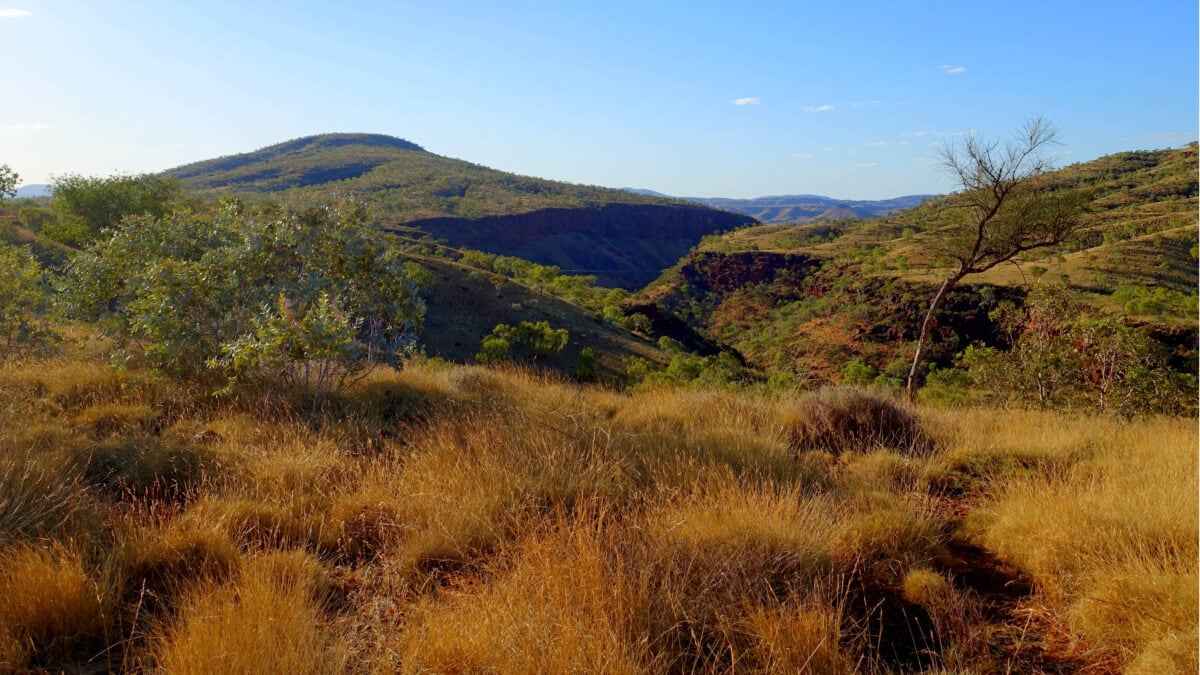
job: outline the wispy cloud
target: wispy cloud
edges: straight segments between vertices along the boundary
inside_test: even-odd
[[[742,98],[737,98],[730,101],[733,105],[741,106],[752,105],[757,105],[761,103],[761,99],[754,97],[746,97]]]
[[[856,101],[849,103],[849,107],[855,108],[859,108],[863,107],[870,106],[874,108],[879,108],[884,102],[877,100],[871,100],[869,101]]]
[[[940,137],[959,137],[974,134],[974,130],[960,131],[923,131],[903,132],[898,135],[905,137],[925,137],[929,136]]]
[[[812,153],[795,153],[790,156],[796,158],[800,158],[804,159],[811,158],[814,156]]]
[[[25,17],[31,15],[31,13],[25,10],[13,8],[15,9],[0,9],[0,19],[8,19]]]
[[[37,130],[42,130],[50,128],[49,125],[42,123],[20,123],[3,126],[4,130],[22,131]]]
[[[835,106],[827,104],[826,105],[814,106],[804,106],[802,109],[806,112],[812,113],[817,112],[827,112],[835,110]]]
[[[850,173],[865,169],[875,168],[880,166],[880,163],[870,162],[853,164],[852,166],[831,170],[830,173],[838,174],[845,173]]]
[[[884,147],[900,145],[908,145],[910,141],[877,141],[873,142],[869,142],[864,144],[868,147]]]
[[[967,68],[963,66],[954,66],[946,64],[938,66],[938,69],[947,74],[959,74],[967,72]]]

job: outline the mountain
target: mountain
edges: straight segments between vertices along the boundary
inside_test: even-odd
[[[50,186],[43,184],[29,184],[17,188],[14,198],[33,198],[49,196],[51,192]]]
[[[203,197],[236,193],[249,198],[323,198],[335,194],[353,194],[371,203],[386,227],[427,233],[456,245],[504,255],[513,255],[583,274],[595,274],[603,285],[639,289],[682,256],[704,236],[753,223],[753,218],[674,199],[628,193],[624,190],[572,184],[517,175],[434,154],[409,141],[378,134],[327,134],[296,139],[243,154],[218,158],[171,169],[165,173],[179,178],[188,191]]]
[[[884,216],[897,211],[911,208],[937,195],[912,195],[883,200],[840,200],[817,195],[797,195],[768,196],[750,199],[704,198],[687,197],[686,200],[747,215],[761,222],[771,224],[789,222],[810,222],[816,220],[835,220],[851,218],[870,218]]]

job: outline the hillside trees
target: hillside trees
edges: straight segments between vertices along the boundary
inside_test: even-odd
[[[1195,398],[1195,376],[1172,369],[1167,347],[1151,338],[1144,330],[1118,317],[1101,315],[1089,309],[1063,285],[1038,284],[1031,292],[1023,308],[1003,307],[993,312],[1009,337],[1006,349],[977,345],[970,346],[959,356],[958,363],[966,368],[972,380],[994,400],[1005,403],[1014,402],[1048,408],[1081,406],[1126,417],[1150,413],[1178,414],[1190,408]]]
[[[48,295],[43,269],[28,248],[0,244],[0,367],[12,357],[24,352],[35,351],[46,343],[53,333],[45,314]]]
[[[16,193],[16,186],[20,176],[6,164],[0,166],[0,202],[7,198],[14,196]]]
[[[140,354],[165,373],[203,379],[218,374],[231,386],[241,378],[310,386],[320,394],[344,385],[380,363],[399,367],[402,354],[413,344],[425,310],[402,261],[368,229],[365,205],[351,202],[248,213],[237,200],[223,200],[215,214],[176,214],[164,218],[146,217],[130,219],[77,256],[68,270],[63,289],[73,316],[99,321],[124,342],[127,354]]]
[[[563,350],[569,341],[569,332],[565,329],[553,329],[547,321],[530,322],[523,321],[515,327],[507,324],[497,325],[490,334],[483,338],[479,352],[475,356],[476,360],[485,364],[500,363],[512,359],[510,351],[514,346],[520,347],[530,359],[535,360]]]
[[[116,175],[109,177],[90,177],[72,174],[54,178],[52,185],[52,204],[61,216],[60,221],[44,229],[45,234],[66,244],[77,246],[86,244],[96,238],[104,228],[117,226],[126,217],[135,216],[166,217],[183,197],[183,189],[178,179],[150,174],[134,175]]]
[[[948,291],[966,276],[984,272],[1025,252],[1058,244],[1068,239],[1077,231],[1083,202],[1077,190],[1051,188],[1042,177],[1052,167],[1046,152],[1057,144],[1057,130],[1044,119],[1035,118],[1028,121],[1013,139],[1002,144],[972,135],[964,143],[945,146],[940,162],[961,187],[939,214],[939,225],[930,248],[935,255],[951,262],[952,271],[943,281],[930,302],[922,323],[907,381],[908,399],[915,401],[921,360],[937,311]]]

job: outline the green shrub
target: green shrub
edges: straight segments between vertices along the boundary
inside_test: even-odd
[[[401,259],[368,229],[366,207],[353,201],[250,215],[235,200],[226,200],[212,217],[190,214],[130,220],[79,255],[71,265],[63,287],[67,303],[75,317],[101,322],[128,345],[144,346],[144,354],[156,367],[171,374],[199,378],[217,373],[231,386],[240,378],[315,388],[318,394],[342,388],[380,363],[397,367],[413,343],[425,309]]]
[[[13,357],[48,347],[55,335],[45,314],[48,297],[45,276],[41,266],[27,248],[19,248],[0,243],[0,366]]]

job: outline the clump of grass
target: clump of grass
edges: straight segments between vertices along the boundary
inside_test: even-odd
[[[0,544],[20,538],[44,535],[62,526],[79,506],[80,486],[69,462],[63,453],[48,451],[43,453],[22,443],[0,442]]]
[[[321,530],[325,527],[323,515],[326,504],[323,500],[311,500],[298,495],[281,503],[246,497],[204,498],[194,503],[180,520],[198,528],[209,526],[218,528],[232,540],[248,550],[263,550],[298,547],[317,550],[326,537]]]
[[[914,567],[925,566],[945,556],[946,552],[941,542],[943,534],[939,524],[923,516],[913,508],[900,501],[885,497],[860,504],[852,510],[835,536],[832,545],[834,559],[845,569],[851,570],[860,575],[864,583],[880,585],[889,589],[898,589],[906,574]]]
[[[867,492],[902,493],[915,489],[921,476],[922,466],[919,461],[907,455],[888,450],[877,450],[864,454],[851,456],[842,465],[838,478],[841,485],[849,488]]]
[[[298,552],[270,555],[250,562],[241,578],[229,585],[205,585],[192,590],[181,604],[178,619],[164,631],[158,659],[160,668],[170,673],[342,673],[347,667],[347,652],[335,640],[321,613],[320,598],[324,581],[320,565]]]
[[[409,624],[394,645],[385,645],[381,658],[393,649],[404,672],[642,672],[659,670],[649,648],[650,637],[638,617],[642,610],[636,569],[628,569],[619,545],[605,529],[603,518],[560,519],[553,527],[532,534],[513,545],[507,565],[498,558],[486,580],[418,601],[409,611]]]
[[[95,438],[107,438],[113,436],[155,434],[161,429],[161,421],[159,413],[149,406],[142,404],[103,404],[87,407],[76,416],[75,422]]]
[[[753,672],[776,672],[844,674],[860,672],[863,661],[857,654],[861,649],[862,635],[848,628],[853,624],[845,608],[845,593],[837,593],[836,585],[819,583],[807,594],[796,594],[781,604],[753,606],[748,609],[739,623],[748,644],[735,660],[738,669]]]
[[[219,459],[210,449],[156,436],[132,436],[98,443],[81,453],[80,462],[84,480],[114,496],[142,500],[154,496],[171,501],[179,501],[191,495],[207,477],[216,475],[219,471]]]
[[[929,568],[914,567],[906,573],[901,584],[902,597],[908,602],[925,610],[933,624],[933,634],[937,641],[938,661],[943,668],[957,670],[967,670],[980,667],[981,655],[986,654],[987,632],[977,599],[968,592],[955,587],[947,577]]]
[[[88,576],[77,556],[61,546],[47,548],[30,544],[23,544],[0,553],[0,645],[0,668],[13,671],[69,665],[98,651],[103,643],[105,623],[96,585]]]
[[[1005,411],[1002,415],[989,411],[958,411],[933,415],[925,422],[939,438],[938,445],[946,449],[931,458],[921,475],[921,485],[931,493],[955,496],[980,494],[993,486],[1022,477],[1061,475],[1079,462],[1095,455],[1105,438],[1117,431],[1111,420],[1094,419],[1085,424],[1064,424],[1061,416],[1037,411]]]
[[[830,497],[806,494],[798,488],[746,485],[729,477],[676,501],[665,503],[647,515],[645,540],[636,565],[644,570],[650,632],[660,636],[656,644],[657,657],[675,670],[733,669],[738,653],[759,648],[745,635],[744,612],[754,610],[760,619],[754,630],[766,631],[769,617],[781,620],[782,605],[808,592],[837,570],[829,546],[840,526],[840,508]],[[759,645],[766,651],[755,657],[770,660],[771,646]]]
[[[113,563],[113,582],[120,605],[133,614],[131,619],[169,609],[179,595],[200,582],[225,580],[240,570],[242,565],[241,553],[225,532],[214,526],[198,527],[185,525],[170,526],[157,530],[132,530],[121,542],[115,552]]]
[[[930,440],[923,430],[920,421],[913,411],[892,397],[867,389],[851,387],[827,387],[799,398],[785,423],[793,451],[800,452],[815,450],[839,454],[849,452],[863,452],[881,448],[891,449],[910,454],[922,454],[931,449]]]

